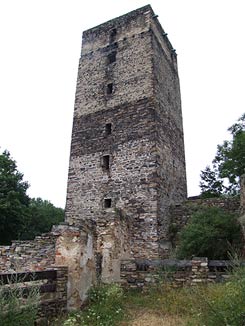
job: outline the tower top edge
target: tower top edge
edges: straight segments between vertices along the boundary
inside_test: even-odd
[[[126,21],[130,19],[130,20],[140,15],[148,13],[150,11],[153,16],[154,14],[154,12],[150,4],[144,6],[117,17],[107,21],[103,23],[91,28],[84,31],[83,32],[83,36],[85,36],[89,34],[94,32],[99,29],[103,30],[104,29],[108,29],[112,28],[117,25]]]

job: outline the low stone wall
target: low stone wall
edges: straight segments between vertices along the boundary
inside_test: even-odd
[[[32,272],[10,273],[0,273],[0,281],[1,287],[6,287],[6,292],[8,289],[8,285],[13,283],[22,289],[23,293],[28,292],[28,288],[29,289],[34,286],[38,286],[40,294],[40,301],[39,305],[37,325],[45,323],[46,326],[48,317],[53,317],[57,316],[61,313],[66,312],[67,308],[67,290],[68,268],[65,266],[60,266],[55,268],[41,271]]]
[[[81,305],[87,296],[87,292],[92,285],[96,283],[96,267],[94,242],[94,233],[91,231],[92,227],[84,224],[81,228],[72,226],[62,222],[61,224],[53,227],[51,232],[37,236],[34,240],[18,241],[13,241],[10,246],[0,246],[0,273],[4,272],[8,273],[19,272],[31,272],[42,271],[59,266],[68,266],[68,277],[66,280],[68,288],[67,299],[68,309],[79,309]]]
[[[0,246],[0,272],[30,271],[38,270],[42,270],[53,265],[55,261],[55,245],[57,236],[51,232],[37,237],[33,240],[19,241],[13,241],[11,245],[7,246]]]
[[[221,261],[209,260],[206,258],[201,258],[197,257],[190,260],[174,260],[169,259],[161,260],[121,260],[121,281],[124,287],[133,288],[142,288],[150,286],[159,282],[166,281],[171,283],[173,287],[179,287],[185,285],[193,285],[205,283],[211,283],[222,282],[229,278],[228,271],[232,266],[231,261]]]

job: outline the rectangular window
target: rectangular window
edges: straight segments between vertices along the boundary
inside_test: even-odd
[[[116,52],[115,51],[111,53],[110,53],[107,58],[108,58],[108,64],[114,63],[116,60]]]
[[[101,165],[103,169],[108,170],[109,170],[110,164],[110,156],[108,155],[104,155],[101,159]]]
[[[112,204],[111,198],[107,198],[105,199],[104,200],[104,208],[111,208],[111,202]]]
[[[106,135],[110,135],[112,131],[111,132],[111,127],[112,127],[111,123],[107,123],[105,126],[105,133]]]
[[[107,86],[107,93],[108,95],[112,94],[113,90],[113,83],[109,83]]]

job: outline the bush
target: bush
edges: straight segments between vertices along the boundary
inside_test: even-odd
[[[221,209],[216,207],[208,207],[200,209],[193,214],[185,228],[180,232],[180,242],[177,251],[178,258],[191,258],[191,256],[207,257],[210,259],[229,259],[229,251],[232,249],[238,251],[242,244],[241,228],[238,222],[237,217],[235,214],[228,213]]]

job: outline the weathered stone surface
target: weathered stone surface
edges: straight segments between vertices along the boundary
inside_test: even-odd
[[[96,269],[94,252],[93,241],[93,234],[81,229],[77,227],[65,226],[61,226],[56,228],[55,232],[60,234],[56,241],[55,264],[56,266],[63,265],[68,266],[68,276],[67,291],[68,309],[79,309],[82,302],[86,299],[88,291],[92,284],[95,284],[96,276]]]
[[[16,272],[16,271],[12,273],[8,272],[0,273],[0,287],[4,287],[9,288],[9,286],[14,286],[12,287],[20,286],[23,292],[24,288],[27,294],[31,288],[35,287],[39,287],[40,293],[40,297],[37,303],[38,305],[38,317],[34,325],[48,325],[48,319],[49,319],[64,313],[67,311],[67,285],[68,271],[67,266],[60,266],[50,269],[45,269],[41,271],[22,272],[20,273]]]
[[[13,241],[10,246],[0,246],[0,272],[12,272],[16,271],[18,272],[23,271],[42,270],[53,265],[55,261],[55,245],[57,236],[51,233],[47,233],[37,237],[33,240],[19,241]]]
[[[168,233],[170,219],[169,208],[171,204],[178,204],[186,199],[185,163],[180,93],[176,57],[172,46],[149,5],[93,28],[84,32],[81,56],[79,65],[75,103],[66,207],[66,223],[79,227],[88,221],[95,225],[96,256],[100,258],[100,279],[106,282],[120,279],[120,259],[132,257],[139,258],[156,258],[167,255],[170,248]]]
[[[174,259],[154,260],[148,260],[140,263],[135,259],[121,261],[121,281],[123,285],[128,288],[142,288],[150,286],[153,283],[160,282],[168,282],[174,287],[181,287],[184,285],[192,285],[222,282],[229,279],[228,268],[232,268],[232,261],[220,261],[214,260],[210,261],[206,258],[195,257],[191,260],[178,260]]]

